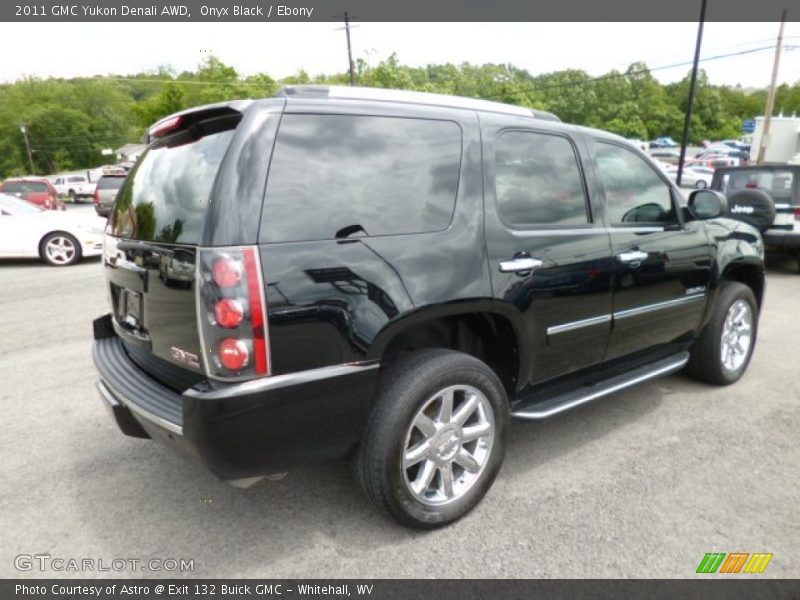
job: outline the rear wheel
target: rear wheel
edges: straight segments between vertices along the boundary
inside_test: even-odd
[[[737,282],[724,282],[721,289],[710,320],[692,348],[688,371],[694,377],[705,382],[721,385],[727,385],[738,381],[747,369],[754,349],[758,325],[758,307],[752,290],[745,285]]]
[[[68,194],[70,201],[70,202],[74,204],[78,202],[78,197],[75,191],[74,190],[70,190]]]
[[[358,456],[358,473],[363,488],[373,503],[390,514],[402,524],[419,529],[430,529],[446,525],[464,516],[477,505],[489,489],[501,466],[509,427],[509,411],[504,388],[493,371],[485,364],[472,356],[448,350],[422,350],[399,362],[382,375],[376,400]]]
[[[56,232],[47,235],[42,241],[41,246],[41,254],[43,259],[49,264],[55,266],[66,266],[74,264],[80,260],[81,254],[80,246],[77,240],[69,234],[60,232]]]

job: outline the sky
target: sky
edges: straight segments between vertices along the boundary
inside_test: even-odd
[[[25,76],[81,77],[110,74],[125,75],[170,66],[178,71],[192,70],[211,53],[243,75],[265,72],[277,79],[303,70],[313,74],[344,72],[347,68],[345,36],[336,23],[3,23],[0,30],[0,81],[11,82]],[[437,63],[510,63],[536,74],[569,68],[581,69],[598,76],[614,68],[624,70],[631,62],[644,61],[651,68],[692,62],[697,23],[362,23],[352,30],[354,59],[362,58],[373,66],[395,51],[401,63],[416,66]],[[761,48],[775,43],[779,23],[711,23],[705,25],[702,58]],[[773,57],[771,49],[701,63],[712,83],[762,88],[769,84]],[[797,46],[782,53],[779,82],[793,83],[800,80],[800,23],[786,23],[784,46]],[[653,71],[663,84],[681,79],[690,68],[690,63]]]

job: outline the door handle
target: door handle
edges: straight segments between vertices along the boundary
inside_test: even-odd
[[[618,255],[620,262],[625,263],[629,263],[640,262],[648,258],[649,254],[645,252],[637,250],[632,250],[630,251],[624,252]]]
[[[499,266],[500,271],[505,273],[514,272],[531,271],[542,266],[544,261],[534,258],[521,256],[510,259],[500,261]]]

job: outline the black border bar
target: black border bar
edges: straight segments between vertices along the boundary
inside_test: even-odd
[[[701,0],[433,0],[290,0],[4,0],[0,4],[0,21],[19,22],[166,22],[330,22],[347,11],[354,19],[372,22],[669,22],[691,22],[699,20]],[[788,20],[800,20],[800,7],[795,0],[709,0],[706,20],[722,22],[779,22],[782,9],[788,8]],[[247,12],[234,10],[236,6],[251,9]]]
[[[228,600],[273,599],[366,600],[469,600],[473,599],[578,600],[628,599],[645,598],[649,600],[669,599],[694,600],[797,600],[800,596],[800,580],[790,580],[712,576],[688,580],[403,580],[256,580],[192,579],[170,580],[132,579],[0,580],[0,598],[7,600],[82,600],[86,599],[109,600]],[[371,586],[369,593],[361,592],[366,586]]]

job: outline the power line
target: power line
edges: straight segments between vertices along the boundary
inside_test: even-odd
[[[491,99],[499,99],[519,94],[563,87],[570,87],[578,85],[584,85],[595,82],[605,80],[629,77],[641,74],[691,65],[694,61],[689,61],[655,67],[642,69],[631,71],[609,74],[593,78],[576,81],[571,81],[545,85],[538,85],[534,87],[521,88],[513,91],[506,91],[504,94],[487,97]],[[771,45],[753,49],[730,53],[717,55],[699,59],[699,62],[706,62],[771,50],[775,50],[775,45]],[[800,46],[784,46],[783,49],[787,51],[800,48]],[[546,77],[546,75],[538,77]]]

